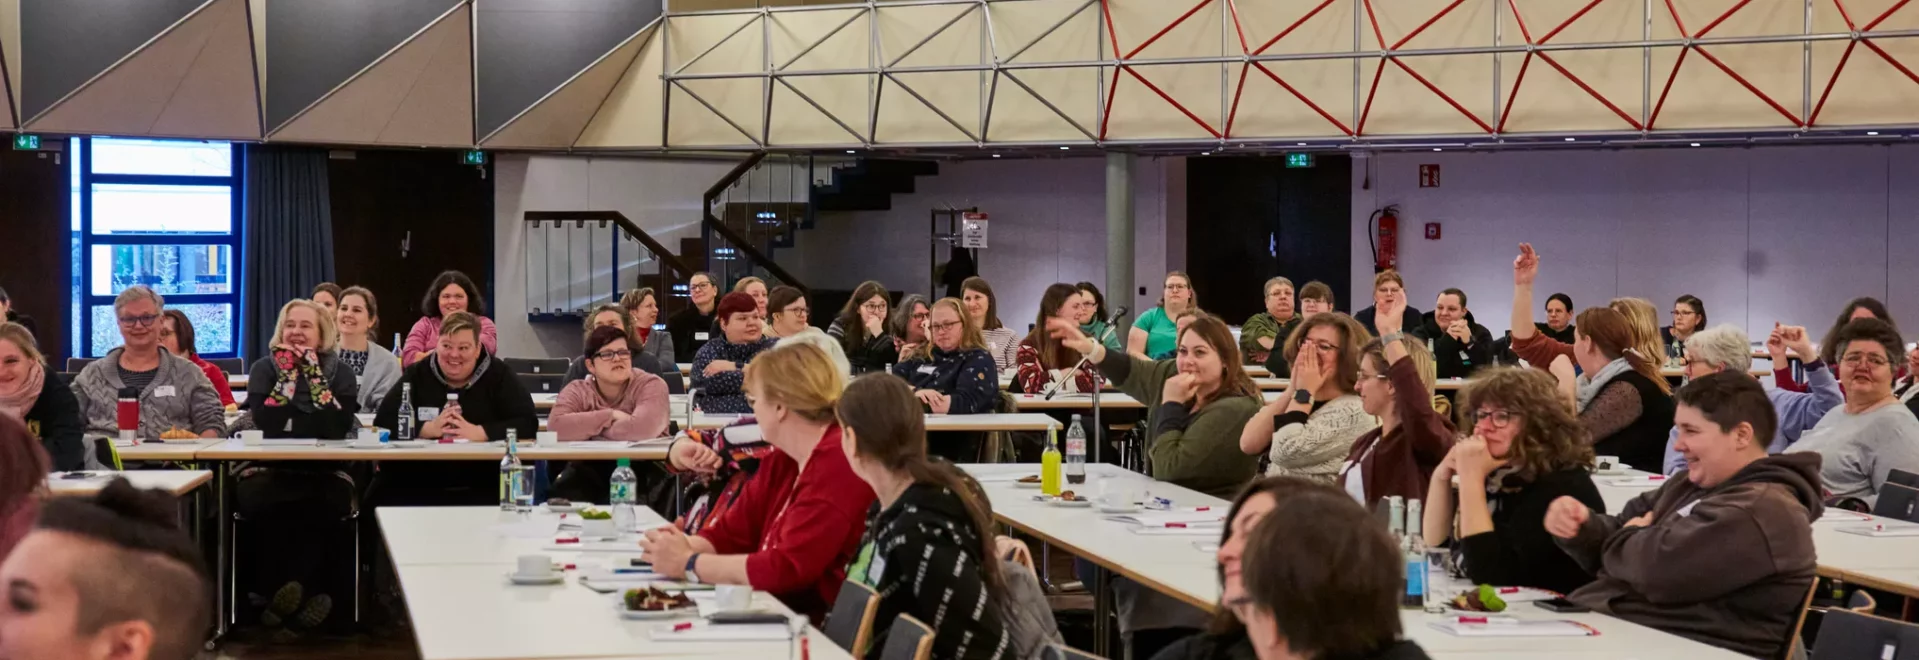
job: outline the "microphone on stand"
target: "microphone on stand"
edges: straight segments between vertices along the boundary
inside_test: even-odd
[[[1046,387],[1043,400],[1050,401],[1060,390],[1066,382],[1076,377],[1080,369],[1089,362],[1089,356],[1084,356],[1070,369],[1065,371]],[[1097,344],[1102,344],[1114,331],[1117,321],[1129,311],[1127,307],[1121,305],[1107,320],[1105,330],[1092,340]],[[1097,405],[1097,396],[1094,403]]]

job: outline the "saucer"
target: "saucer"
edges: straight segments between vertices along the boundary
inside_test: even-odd
[[[662,610],[631,610],[622,602],[615,605],[623,619],[632,620],[658,620],[680,618],[690,615],[696,615],[699,609],[695,606],[673,608]]]
[[[1089,498],[1074,500],[1067,500],[1058,498],[1054,498],[1051,502],[1054,506],[1073,508],[1088,508],[1093,506],[1093,501]]]
[[[1139,512],[1142,508],[1139,504],[1132,504],[1117,506],[1111,506],[1101,503],[1096,503],[1097,508],[1101,513],[1114,514],[1126,514]]]
[[[1041,488],[1042,484],[1041,482],[1028,482],[1014,481],[1015,487],[1027,489],[1037,489]]]
[[[549,585],[560,584],[566,578],[562,571],[554,570],[549,576],[528,576],[512,572],[505,575],[515,585]]]

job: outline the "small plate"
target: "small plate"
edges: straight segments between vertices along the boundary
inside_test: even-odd
[[[1593,476],[1627,476],[1628,472],[1623,469],[1611,469],[1609,470],[1597,470],[1593,472]]]
[[[549,576],[526,576],[513,572],[505,575],[515,585],[550,585],[559,584],[564,581],[565,576],[562,571],[556,570]]]
[[[1093,506],[1093,501],[1089,498],[1085,498],[1077,500],[1068,500],[1053,498],[1052,504],[1059,507],[1076,508],[1089,508]]]
[[[1116,507],[1103,504],[1097,504],[1097,508],[1101,513],[1112,514],[1125,514],[1140,512],[1143,508],[1138,504],[1118,506]]]
[[[698,611],[697,606],[691,606],[659,610],[633,610],[626,608],[624,602],[620,602],[615,605],[623,619],[632,620],[659,620],[681,618],[691,615],[697,616]]]
[[[580,502],[572,502],[564,505],[558,505],[549,503],[544,505],[550,512],[559,513],[577,513],[587,508],[594,506],[592,503]]]
[[[1041,482],[1022,482],[1017,480],[1013,482],[1018,488],[1031,489],[1037,489],[1041,488],[1042,484]]]

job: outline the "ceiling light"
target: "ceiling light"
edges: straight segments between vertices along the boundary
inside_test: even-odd
[[[992,154],[992,157],[995,158],[1001,158],[1001,155],[999,154]]]
[[[854,154],[857,152],[854,150],[847,150],[846,153],[849,154]]]
[[[1061,145],[1060,150],[1068,150],[1071,148],[1067,146],[1062,146]]]
[[[1308,144],[1303,142],[1299,142],[1301,143],[1296,143],[1296,146],[1302,146],[1300,147],[1308,146]]]
[[[1434,153],[1435,152],[1440,152],[1444,150],[1441,148],[1433,148]]]
[[[1875,136],[1879,135],[1879,131],[1868,131],[1867,130],[1866,135],[1871,136]]]
[[[1694,142],[1689,144],[1692,147],[1700,147],[1701,145],[1700,143]]]
[[[1568,137],[1564,138],[1565,143],[1566,142],[1575,142],[1576,140],[1575,138],[1571,137]]]
[[[1208,151],[1209,152],[1203,152],[1199,155],[1206,156],[1210,156],[1212,152]]]

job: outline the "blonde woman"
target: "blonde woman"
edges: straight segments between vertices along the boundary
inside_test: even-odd
[[[0,321],[0,417],[13,417],[24,421],[27,433],[37,438],[51,460],[52,469],[58,471],[80,470],[85,468],[87,446],[83,439],[84,424],[74,395],[57,376],[50,374],[30,330],[19,323]],[[0,510],[5,510],[5,503],[0,501]]]
[[[321,304],[298,298],[282,306],[269,345],[270,354],[255,361],[249,371],[248,395],[244,406],[251,414],[253,425],[269,437],[344,439],[358,425],[354,415],[360,408],[357,378],[353,370],[337,358],[338,339],[333,317]]]
[[[997,369],[993,356],[989,354],[980,330],[965,313],[962,301],[954,298],[943,298],[932,304],[926,328],[928,339],[895,366],[893,372],[913,386],[917,398],[934,414],[975,414],[992,412],[999,400]]]

